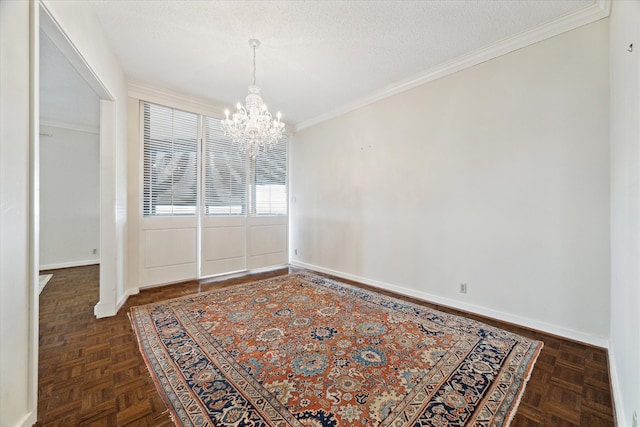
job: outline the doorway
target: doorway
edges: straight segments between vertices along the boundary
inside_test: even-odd
[[[94,237],[94,244],[84,242],[80,247],[81,255],[88,256],[87,262],[95,262],[99,256],[100,268],[100,297],[94,309],[94,314],[98,317],[106,317],[116,314],[116,286],[123,286],[122,280],[117,279],[122,276],[123,266],[123,247],[118,248],[117,236],[122,235],[122,229],[118,234],[115,192],[116,182],[116,159],[114,154],[116,143],[116,126],[114,97],[102,82],[78,49],[44,4],[39,2],[39,29],[51,42],[88,88],[85,94],[88,99],[99,100],[98,133],[98,148],[99,215],[97,241]],[[40,209],[36,209],[35,228],[40,222]],[[40,240],[34,242],[34,250],[39,254]],[[40,170],[40,156],[34,161],[36,170]],[[46,143],[47,135],[40,139],[40,146]],[[74,131],[80,132],[90,130],[82,127]],[[34,193],[38,198],[39,189],[35,188]],[[41,233],[35,232],[36,238]],[[40,264],[39,262],[35,266],[36,270]],[[95,229],[95,213],[93,223]],[[48,73],[46,69],[41,73]],[[95,125],[92,131],[96,132]]]
[[[40,185],[39,266],[41,271],[96,264],[100,261],[100,148],[100,98],[41,28],[39,37],[40,45],[40,132],[39,167]],[[48,282],[41,280],[40,293]]]

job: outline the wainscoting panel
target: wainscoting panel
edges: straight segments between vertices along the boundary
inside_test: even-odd
[[[203,225],[201,259],[201,277],[209,276],[243,270],[246,268],[246,221],[245,217],[225,217],[221,218],[207,217],[203,219]]]
[[[273,217],[253,217],[248,221],[247,234],[247,267],[249,270],[271,266],[286,264],[288,261],[288,237],[287,228],[288,218],[285,216],[275,216]]]
[[[142,286],[148,286],[190,279],[197,277],[197,230],[195,218],[144,218],[142,222],[143,226],[142,250],[143,254],[142,279]]]

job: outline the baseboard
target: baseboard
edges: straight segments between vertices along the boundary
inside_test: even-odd
[[[166,286],[193,280],[198,280],[201,284],[205,284],[215,282],[222,281],[245,276],[252,274],[255,274],[272,271],[288,267],[290,264],[279,264],[279,265],[263,267],[252,269],[246,269],[205,276],[198,278],[186,278],[170,282],[146,285],[141,285],[137,290],[151,289],[153,288]]]
[[[50,280],[53,275],[52,274],[44,275],[48,277],[44,283],[43,284],[41,280],[40,282],[39,287],[39,294],[41,293]],[[39,278],[43,276],[43,275],[40,275]]]
[[[115,307],[111,306],[109,306],[101,302],[98,302],[94,307],[94,315],[98,318],[102,318],[109,317],[113,316],[117,314],[117,310],[114,310]]]
[[[232,279],[249,275],[263,273],[277,270],[279,269],[288,268],[289,264],[281,264],[279,265],[263,267],[252,269],[242,270],[235,272],[224,273],[220,274],[203,277],[195,280],[199,280],[201,284],[205,284],[210,283]]]
[[[606,348],[610,347],[607,339],[578,331],[547,323],[471,304],[465,303],[455,300],[386,283],[351,274],[297,261],[291,261],[291,265],[332,275],[338,277],[358,282],[375,287],[395,292],[399,294],[455,309],[461,310],[547,333],[568,339],[599,347]]]
[[[37,421],[37,415],[35,411],[32,411],[28,413],[16,424],[14,424],[18,427],[30,427],[34,425]]]
[[[614,347],[612,343],[609,343],[608,352],[609,373],[611,384],[611,390],[614,407],[614,415],[616,419],[616,423],[617,427],[627,427],[624,416],[624,409],[622,406],[622,399],[616,365],[616,360],[614,356]]]
[[[183,279],[173,282],[149,285],[145,285],[135,288],[127,290],[118,303],[115,310],[118,311],[126,302],[129,296],[138,294],[140,290],[149,289],[166,286],[191,280],[198,280],[201,284],[205,284],[222,281],[244,276],[272,271],[288,267],[290,264],[279,264],[281,265],[262,267],[249,270],[242,270],[203,277],[201,278]]]
[[[140,290],[139,288],[134,288],[132,289],[128,289],[120,299],[117,304],[116,307],[116,311],[117,313],[120,309],[126,302],[129,296],[139,294]]]
[[[39,270],[49,270],[65,268],[77,267],[91,265],[100,264],[100,259],[92,259],[88,260],[84,260],[74,261],[52,264],[40,265]]]

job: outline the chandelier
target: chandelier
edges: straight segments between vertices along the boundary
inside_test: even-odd
[[[245,101],[246,106],[237,103],[237,111],[230,119],[229,110],[225,110],[226,119],[222,121],[223,130],[241,150],[249,154],[252,159],[261,151],[267,150],[277,143],[284,131],[285,124],[280,121],[281,116],[279,111],[275,120],[269,112],[260,95],[260,89],[256,84],[256,50],[260,45],[260,41],[256,39],[250,39],[249,44],[253,51],[253,84],[248,87],[248,94]]]

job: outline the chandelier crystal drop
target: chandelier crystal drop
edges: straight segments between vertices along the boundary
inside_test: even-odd
[[[245,106],[237,103],[237,111],[230,118],[229,110],[225,110],[226,119],[222,120],[222,126],[224,131],[241,150],[249,154],[252,159],[261,151],[267,150],[276,144],[283,134],[285,126],[280,120],[281,116],[278,111],[275,120],[268,110],[260,94],[260,89],[256,84],[256,50],[260,45],[260,40],[250,39],[249,44],[253,51],[253,84],[248,87],[248,94],[245,100]]]

